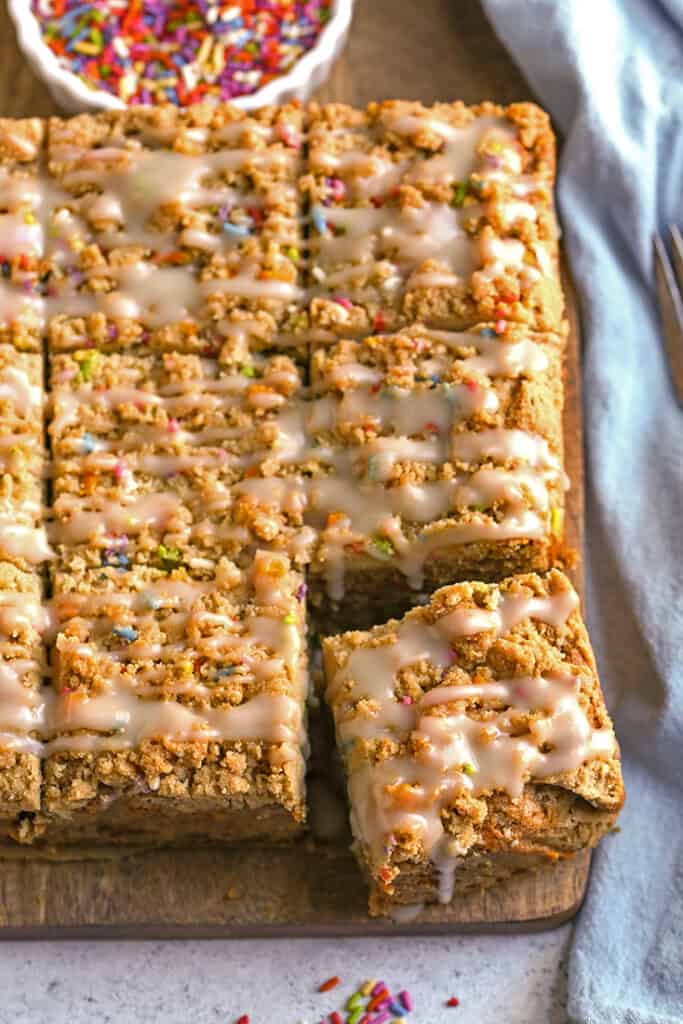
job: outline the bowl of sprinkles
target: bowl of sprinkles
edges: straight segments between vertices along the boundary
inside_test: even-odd
[[[132,105],[176,104],[183,107],[202,101],[231,101],[246,109],[297,99],[304,100],[326,78],[345,41],[351,19],[353,0],[141,0],[9,0],[8,4],[22,50],[37,74],[45,81],[56,101],[68,112],[120,109]]]

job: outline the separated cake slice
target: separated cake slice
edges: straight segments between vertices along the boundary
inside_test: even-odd
[[[300,224],[297,183],[301,170],[303,112],[296,103],[247,113],[222,104],[189,108],[137,109],[49,121],[48,162],[51,189],[50,342],[53,350],[81,347],[89,341],[100,347],[129,347],[145,340],[156,348],[210,352],[235,332],[271,342],[279,329],[294,330],[296,305],[300,300]]]
[[[612,828],[624,798],[618,749],[600,689],[594,658],[580,613],[578,597],[565,576],[555,569],[545,576],[521,575],[496,584],[462,583],[439,590],[427,606],[413,609],[401,620],[324,640],[327,699],[333,713],[338,744],[346,771],[356,853],[371,887],[371,910],[378,915],[408,905],[450,900],[468,888],[488,886],[518,871],[549,863],[593,845]]]
[[[428,107],[413,101],[388,101],[357,110],[338,104],[311,106],[308,136],[308,166],[301,187],[310,204],[309,270],[311,327],[316,338],[348,337],[397,328],[415,320],[455,330],[500,317],[524,322],[538,329],[560,329],[563,306],[557,259],[557,228],[552,195],[555,166],[554,139],[548,116],[533,104],[514,104],[505,108],[488,103],[468,108],[459,102]]]
[[[248,572],[239,570],[225,558],[217,562],[212,580],[192,580],[181,568],[169,574],[140,566],[116,577],[89,571],[63,576],[53,604],[56,622],[54,692],[46,723],[43,806],[48,822],[45,840],[69,844],[81,842],[138,842],[149,844],[197,841],[285,840],[300,833],[305,817],[304,770],[307,750],[305,712],[308,685],[303,581],[284,556],[258,552]]]
[[[342,341],[315,349],[312,361],[312,399],[306,424],[319,462],[326,472],[310,482],[307,516],[320,527],[319,541],[311,569],[312,600],[330,632],[331,624],[362,627],[404,612],[415,600],[415,591],[428,591],[463,578],[496,579],[519,571],[548,570],[561,540],[565,481],[562,465],[562,336],[532,332],[520,324],[482,324],[467,332],[449,332],[420,327],[407,328],[397,334]]]

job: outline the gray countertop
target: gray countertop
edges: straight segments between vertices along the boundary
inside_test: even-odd
[[[248,1012],[251,1024],[316,1024],[334,1009],[339,1009],[354,987],[370,976],[411,991],[416,1009],[406,1020],[411,1024],[566,1024],[565,993],[565,961],[571,930],[567,927],[530,936],[457,936],[444,938],[267,940],[222,941],[5,943],[0,948],[0,1024],[218,1024],[234,1024],[240,1015]],[[316,987],[330,975],[340,975],[341,985],[331,993],[319,994]],[[445,1001],[453,995],[461,1000],[458,1008],[445,1008]]]

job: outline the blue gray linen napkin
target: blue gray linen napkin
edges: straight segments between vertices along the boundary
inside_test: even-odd
[[[587,539],[588,619],[605,690],[622,748],[627,794],[620,833],[605,840],[595,858],[587,901],[578,918],[570,961],[569,1010],[572,1020],[586,1024],[680,1024],[683,1020],[683,412],[677,407],[661,342],[654,294],[651,235],[673,221],[683,225],[683,0],[483,0],[490,21],[565,136],[559,179],[559,202],[567,248],[579,292],[584,336],[584,393],[588,478]]]

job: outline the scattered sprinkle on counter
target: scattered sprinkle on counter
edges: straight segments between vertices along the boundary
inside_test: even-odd
[[[450,1007],[455,1007],[459,1006],[460,1002],[458,998],[453,996],[447,1001],[446,1005]]]
[[[340,978],[337,976],[332,976],[323,982],[319,987],[318,992],[326,992],[331,990],[338,986],[340,982]]]
[[[131,105],[173,103],[182,107],[207,98],[226,100],[252,93],[289,70],[314,45],[330,14],[330,4],[324,0],[242,0],[238,3],[209,0],[89,0],[32,0],[32,9],[41,26],[43,38],[65,69],[74,73],[93,89],[103,89]]]
[[[320,1020],[319,1024],[396,1024],[403,1021],[413,1009],[413,1000],[408,991],[404,989],[393,995],[384,981],[365,981],[344,1003],[344,1012],[332,1011]],[[319,992],[325,992],[339,984],[339,977],[334,977],[323,983],[319,988]]]

